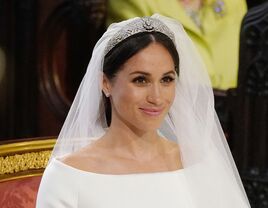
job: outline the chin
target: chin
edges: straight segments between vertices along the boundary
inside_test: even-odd
[[[136,122],[135,121],[137,129],[140,129],[144,131],[154,131],[158,130],[161,126],[164,120],[165,116],[161,115],[157,116],[150,116],[148,117],[147,115],[143,116],[145,115],[141,116]]]
[[[161,126],[161,122],[157,121],[159,122],[152,122],[154,121],[149,122],[151,121],[145,122],[144,120],[140,122],[138,122],[138,125],[135,125],[137,129],[144,132],[148,132],[157,131]]]

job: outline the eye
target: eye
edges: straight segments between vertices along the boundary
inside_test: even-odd
[[[140,84],[144,84],[148,83],[148,81],[146,77],[144,76],[137,76],[139,77],[135,77],[132,81],[133,83]]]
[[[161,83],[170,83],[174,81],[176,79],[174,77],[170,76],[166,76],[161,79]]]

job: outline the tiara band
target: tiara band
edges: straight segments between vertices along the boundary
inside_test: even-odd
[[[152,32],[159,32],[167,36],[174,42],[175,42],[175,40],[174,35],[166,25],[159,20],[151,17],[143,17],[135,20],[131,22],[124,27],[119,31],[109,40],[107,45],[105,49],[105,55],[113,48],[118,44],[124,40],[131,36],[139,33]]]

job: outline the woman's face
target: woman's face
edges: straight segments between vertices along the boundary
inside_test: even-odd
[[[115,77],[112,81],[108,81],[105,77],[104,82],[104,92],[109,92],[112,106],[112,124],[118,121],[122,122],[132,128],[144,131],[151,131],[159,128],[174,99],[175,93],[175,84],[176,74],[173,60],[167,49],[159,43],[152,43],[133,56],[124,63]]]

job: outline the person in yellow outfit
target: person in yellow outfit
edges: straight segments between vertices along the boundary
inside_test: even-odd
[[[149,16],[156,13],[171,17],[180,21],[188,34],[193,41],[201,55],[206,66],[211,79],[212,85],[215,88],[223,90],[236,87],[237,83],[239,44],[239,37],[241,21],[247,10],[246,1],[244,0],[108,0],[108,15],[107,24],[109,24],[131,18],[137,16]]]

